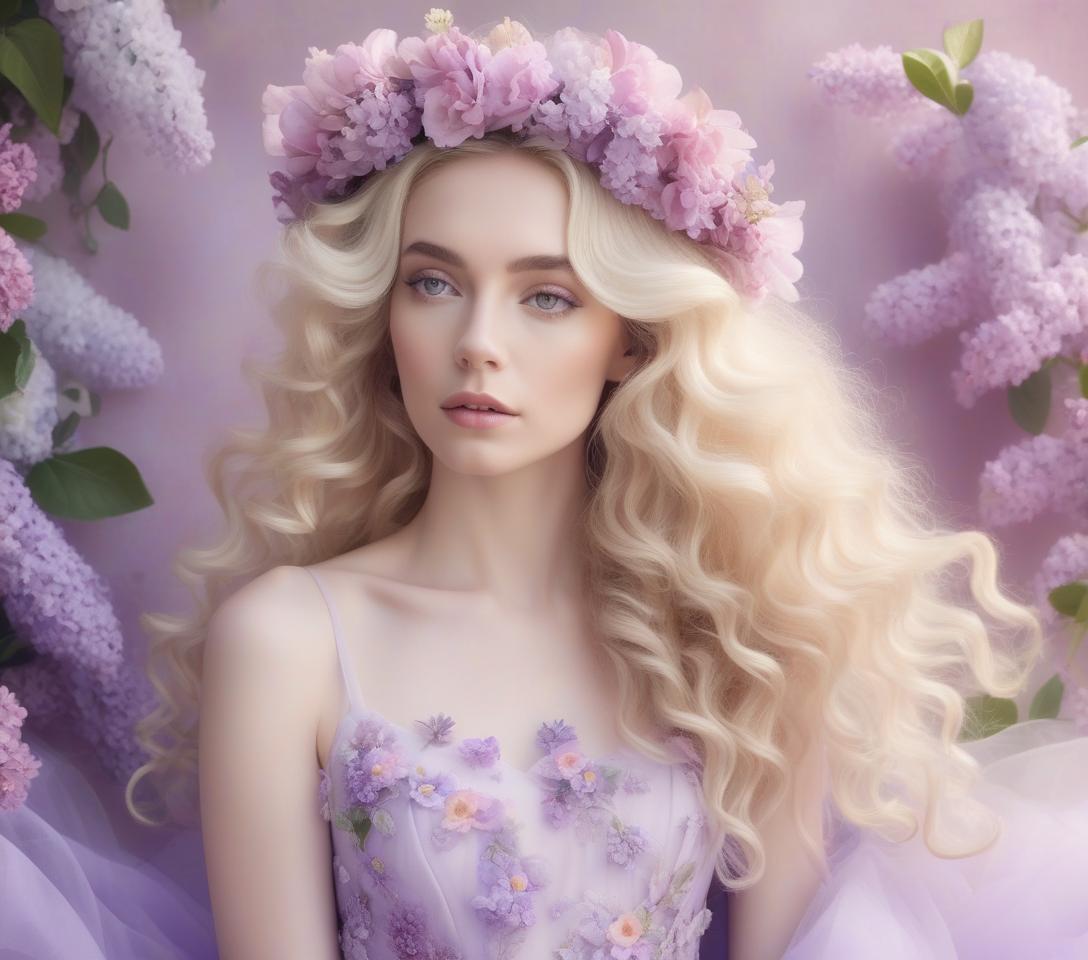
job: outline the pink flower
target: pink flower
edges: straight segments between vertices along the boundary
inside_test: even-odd
[[[536,41],[504,47],[486,65],[484,86],[485,110],[488,119],[487,130],[493,130],[508,126],[518,132],[533,112],[536,104],[552,96],[560,84],[548,62],[545,47]]]
[[[498,799],[470,789],[461,789],[451,793],[445,798],[444,816],[440,826],[449,831],[465,833],[472,829],[491,830],[495,828],[502,811],[501,804]]]
[[[33,302],[35,290],[32,271],[26,258],[13,239],[7,232],[0,230],[0,331],[8,330],[18,314]]]
[[[629,948],[637,942],[643,933],[643,926],[637,915],[631,912],[620,914],[608,927],[607,934],[609,941],[620,947]],[[630,956],[629,952],[621,955]]]
[[[455,147],[471,136],[480,137],[486,132],[484,102],[485,70],[492,57],[490,50],[453,26],[447,31],[426,37],[408,37],[400,42],[395,57],[390,58],[389,69],[392,75],[415,82],[415,103],[422,108],[422,121],[429,137],[438,147]]]

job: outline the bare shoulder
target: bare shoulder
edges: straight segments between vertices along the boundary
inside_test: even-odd
[[[321,631],[314,628],[322,601],[314,581],[304,568],[281,564],[257,576],[222,602],[209,621],[204,654],[206,668],[210,665],[233,676],[244,677],[258,687],[281,682],[291,684],[293,703],[305,702],[310,694],[318,694],[317,685],[321,674]]]

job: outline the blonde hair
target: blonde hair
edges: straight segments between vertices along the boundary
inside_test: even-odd
[[[147,668],[162,702],[136,729],[151,759],[131,777],[125,799],[133,816],[148,824],[131,799],[137,781],[153,772],[164,792],[189,782],[195,767],[202,645],[208,620],[233,581],[282,565],[307,565],[389,535],[414,517],[427,493],[432,456],[412,427],[401,402],[387,327],[387,301],[396,273],[405,205],[419,177],[450,163],[516,148],[562,177],[569,194],[568,255],[586,288],[625,322],[640,348],[639,365],[621,384],[609,386],[588,432],[585,550],[595,601],[596,633],[619,674],[623,733],[636,747],[663,759],[662,745],[637,736],[635,717],[648,716],[689,744],[698,761],[708,811],[722,838],[715,869],[723,885],[742,890],[764,875],[764,848],[756,822],[786,798],[796,760],[815,744],[824,752],[833,800],[844,818],[894,839],[909,839],[922,823],[927,846],[938,856],[964,856],[989,847],[1001,829],[983,847],[954,851],[938,843],[936,810],[942,797],[962,794],[978,775],[978,763],[956,743],[971,685],[997,697],[1018,693],[1041,651],[1041,629],[1033,610],[1004,596],[996,581],[997,547],[984,532],[944,530],[936,520],[922,469],[897,455],[878,429],[876,389],[845,364],[831,335],[800,308],[772,298],[755,308],[741,299],[693,241],[612,196],[588,167],[547,143],[494,133],[445,150],[424,141],[346,200],[320,205],[281,234],[282,264],[265,264],[266,276],[286,278],[286,292],[273,308],[286,347],[260,375],[270,423],[266,430],[237,430],[208,462],[209,482],[225,514],[227,530],[216,547],[182,550],[174,569],[193,589],[199,609],[192,617],[144,616],[152,641]],[[952,597],[950,572],[970,560],[969,589],[984,612],[1023,639],[1019,649],[998,641],[978,614]],[[813,853],[825,853],[802,827]],[[229,464],[239,467],[228,490]]]

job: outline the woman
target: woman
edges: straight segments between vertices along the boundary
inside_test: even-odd
[[[266,133],[289,163],[278,178],[288,288],[278,308],[287,347],[264,377],[269,428],[241,434],[213,460],[212,482],[230,524],[218,548],[187,552],[182,567],[208,594],[192,621],[156,618],[152,663],[164,701],[142,730],[154,759],[141,771],[182,786],[198,766],[200,814],[219,948],[224,957],[696,957],[706,928],[711,880],[725,888],[729,957],[974,956],[1056,956],[1088,945],[1084,885],[1070,884],[1088,852],[1087,743],[1057,721],[961,747],[965,694],[1016,695],[1041,651],[1038,620],[998,588],[993,543],[980,532],[941,529],[917,474],[897,459],[874,422],[872,390],[843,364],[829,336],[788,302],[800,233],[796,207],[769,203],[769,167],[746,173],[748,134],[697,92],[678,102],[679,74],[636,43],[560,30],[545,48],[508,20],[477,41],[433,10],[426,40],[373,31],[362,46],[311,52],[303,87],[268,89]],[[969,559],[971,596],[1002,632],[950,597],[949,573]],[[1033,892],[1030,918],[1007,907]],[[1049,778],[1045,792],[1028,790],[1027,776]]]

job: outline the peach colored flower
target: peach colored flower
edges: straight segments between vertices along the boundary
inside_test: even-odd
[[[609,925],[607,933],[610,941],[619,946],[628,947],[634,944],[641,936],[644,928],[635,913],[627,912],[619,916]]]
[[[470,789],[461,789],[450,793],[446,798],[443,819],[441,825],[445,829],[464,833],[474,828],[487,829],[492,823],[497,802],[494,798]]]

